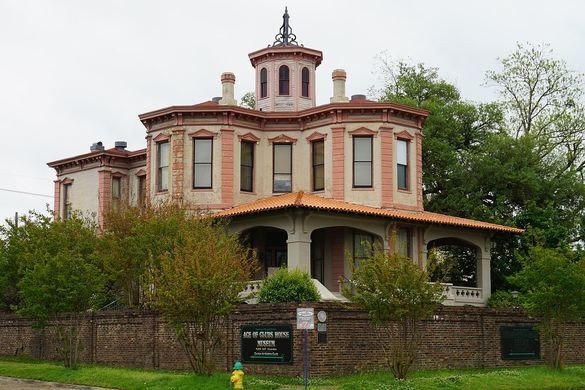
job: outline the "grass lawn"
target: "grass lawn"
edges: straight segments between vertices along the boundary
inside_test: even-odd
[[[373,389],[471,389],[476,390],[491,389],[585,389],[585,366],[568,366],[562,372],[556,372],[543,367],[485,370],[446,370],[414,372],[408,381],[395,381],[389,373],[371,373],[332,378],[312,378],[310,388],[326,390]],[[188,373],[117,368],[89,365],[82,366],[76,370],[69,370],[56,363],[20,359],[0,358],[0,376],[5,376],[98,386],[119,389],[229,389],[229,373],[217,373],[210,377],[198,376]],[[284,378],[247,375],[245,379],[245,389],[302,389],[302,378]]]

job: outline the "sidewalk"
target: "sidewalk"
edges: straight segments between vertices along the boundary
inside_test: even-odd
[[[25,379],[21,379],[5,377],[0,377],[0,390],[47,390],[51,389],[70,390],[107,390],[107,389],[88,386],[56,383],[52,382],[47,382]]]

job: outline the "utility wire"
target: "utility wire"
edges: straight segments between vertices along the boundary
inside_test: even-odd
[[[53,196],[51,195],[42,194],[29,192],[16,190],[3,188],[0,188],[0,191],[4,191],[8,192],[24,194],[36,196],[51,198],[53,198]]]

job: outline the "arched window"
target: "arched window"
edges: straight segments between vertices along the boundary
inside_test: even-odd
[[[285,65],[282,65],[279,69],[279,95],[288,95],[290,94],[289,89],[289,67]]]
[[[260,98],[264,98],[267,97],[267,70],[266,68],[262,68],[260,74]]]
[[[301,74],[302,84],[302,96],[305,97],[309,97],[309,69],[305,66],[302,70],[302,76]]]

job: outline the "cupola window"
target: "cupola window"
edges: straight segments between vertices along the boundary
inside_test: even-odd
[[[279,69],[279,95],[288,95],[290,94],[289,85],[289,67],[285,65],[282,65]]]
[[[301,89],[303,98],[304,97],[309,97],[309,69],[305,66],[302,70],[301,79],[302,77],[302,84]]]
[[[267,70],[266,68],[262,68],[260,72],[260,98],[264,98],[268,96],[267,91]]]

